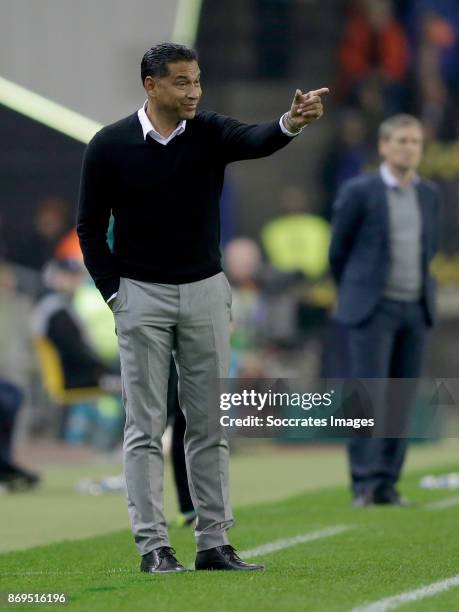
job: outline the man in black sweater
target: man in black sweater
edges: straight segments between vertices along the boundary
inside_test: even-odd
[[[303,127],[322,116],[321,95],[329,92],[326,88],[304,94],[297,89],[290,110],[279,119],[265,124],[247,125],[212,112],[196,112],[201,93],[199,64],[194,50],[167,42],[148,49],[141,63],[141,77],[148,99],[139,111],[99,131],[89,144],[84,158],[77,230],[87,267],[101,293],[114,312],[120,350],[126,419],[124,451],[130,520],[138,550],[142,556],[141,570],[152,573],[185,571],[170,546],[163,512],[162,489],[163,462],[161,440],[166,421],[166,397],[171,353],[178,367],[180,405],[186,416],[185,450],[193,504],[196,510],[197,569],[247,570],[260,569],[263,565],[243,563],[228,542],[226,532],[233,522],[228,496],[228,445],[219,427],[208,427],[218,407],[209,405],[211,381],[228,376],[231,289],[221,267],[219,245],[219,203],[226,165],[233,161],[267,156],[284,147]],[[106,232],[111,212],[115,218],[113,254],[107,245]]]

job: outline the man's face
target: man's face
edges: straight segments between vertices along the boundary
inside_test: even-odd
[[[197,61],[181,61],[168,64],[169,72],[167,76],[160,78],[153,78],[147,77],[145,84],[148,94],[153,99],[158,110],[178,120],[189,119],[193,119],[195,115],[197,106],[202,93],[200,82],[200,71]]]
[[[394,129],[389,138],[380,142],[379,147],[380,154],[388,164],[401,170],[415,170],[419,165],[422,157],[423,139],[423,135],[421,129],[415,125],[408,125],[406,126]]]

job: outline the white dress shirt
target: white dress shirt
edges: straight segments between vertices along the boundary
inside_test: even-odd
[[[380,166],[380,174],[383,181],[386,187],[393,188],[399,187],[401,186],[398,179],[392,172],[389,167],[387,163],[382,163]],[[420,177],[416,174],[413,178],[414,185],[420,181]]]

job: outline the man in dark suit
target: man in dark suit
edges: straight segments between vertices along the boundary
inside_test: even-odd
[[[330,249],[330,264],[338,289],[337,320],[347,328],[350,376],[362,379],[416,379],[420,377],[428,330],[434,324],[435,280],[430,276],[429,267],[438,245],[440,196],[434,184],[420,178],[416,172],[422,156],[423,135],[421,123],[411,115],[397,115],[387,119],[379,128],[379,151],[383,162],[378,172],[349,180],[341,189],[334,206],[333,234]],[[395,437],[353,438],[348,447],[355,506],[364,506],[374,503],[402,505],[406,503],[396,490],[407,447],[407,439],[398,437],[407,421],[409,405],[413,403],[416,385],[413,380],[411,385],[397,385],[397,393],[390,401],[386,390],[386,418],[390,409],[392,422],[388,426]],[[372,385],[373,405],[378,403],[378,393],[385,385]]]

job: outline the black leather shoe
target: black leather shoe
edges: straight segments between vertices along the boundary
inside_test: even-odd
[[[34,488],[40,483],[40,478],[37,474],[30,472],[12,464],[8,464],[0,473],[0,483],[5,485],[6,489],[11,492],[24,491]]]
[[[164,546],[156,549],[142,556],[140,568],[141,572],[154,573],[172,573],[187,572],[186,568],[179,563],[175,556],[175,551],[173,548]]]
[[[373,494],[369,491],[365,491],[354,495],[352,503],[353,507],[360,508],[371,506],[374,502]]]
[[[390,505],[402,507],[408,507],[413,505],[408,499],[400,495],[395,488],[386,488],[382,489],[376,489],[373,494],[374,500],[375,505]]]
[[[252,564],[242,561],[236,553],[235,549],[230,545],[221,546],[198,552],[195,561],[195,570],[225,570],[246,571],[264,569],[264,565],[260,564]]]

